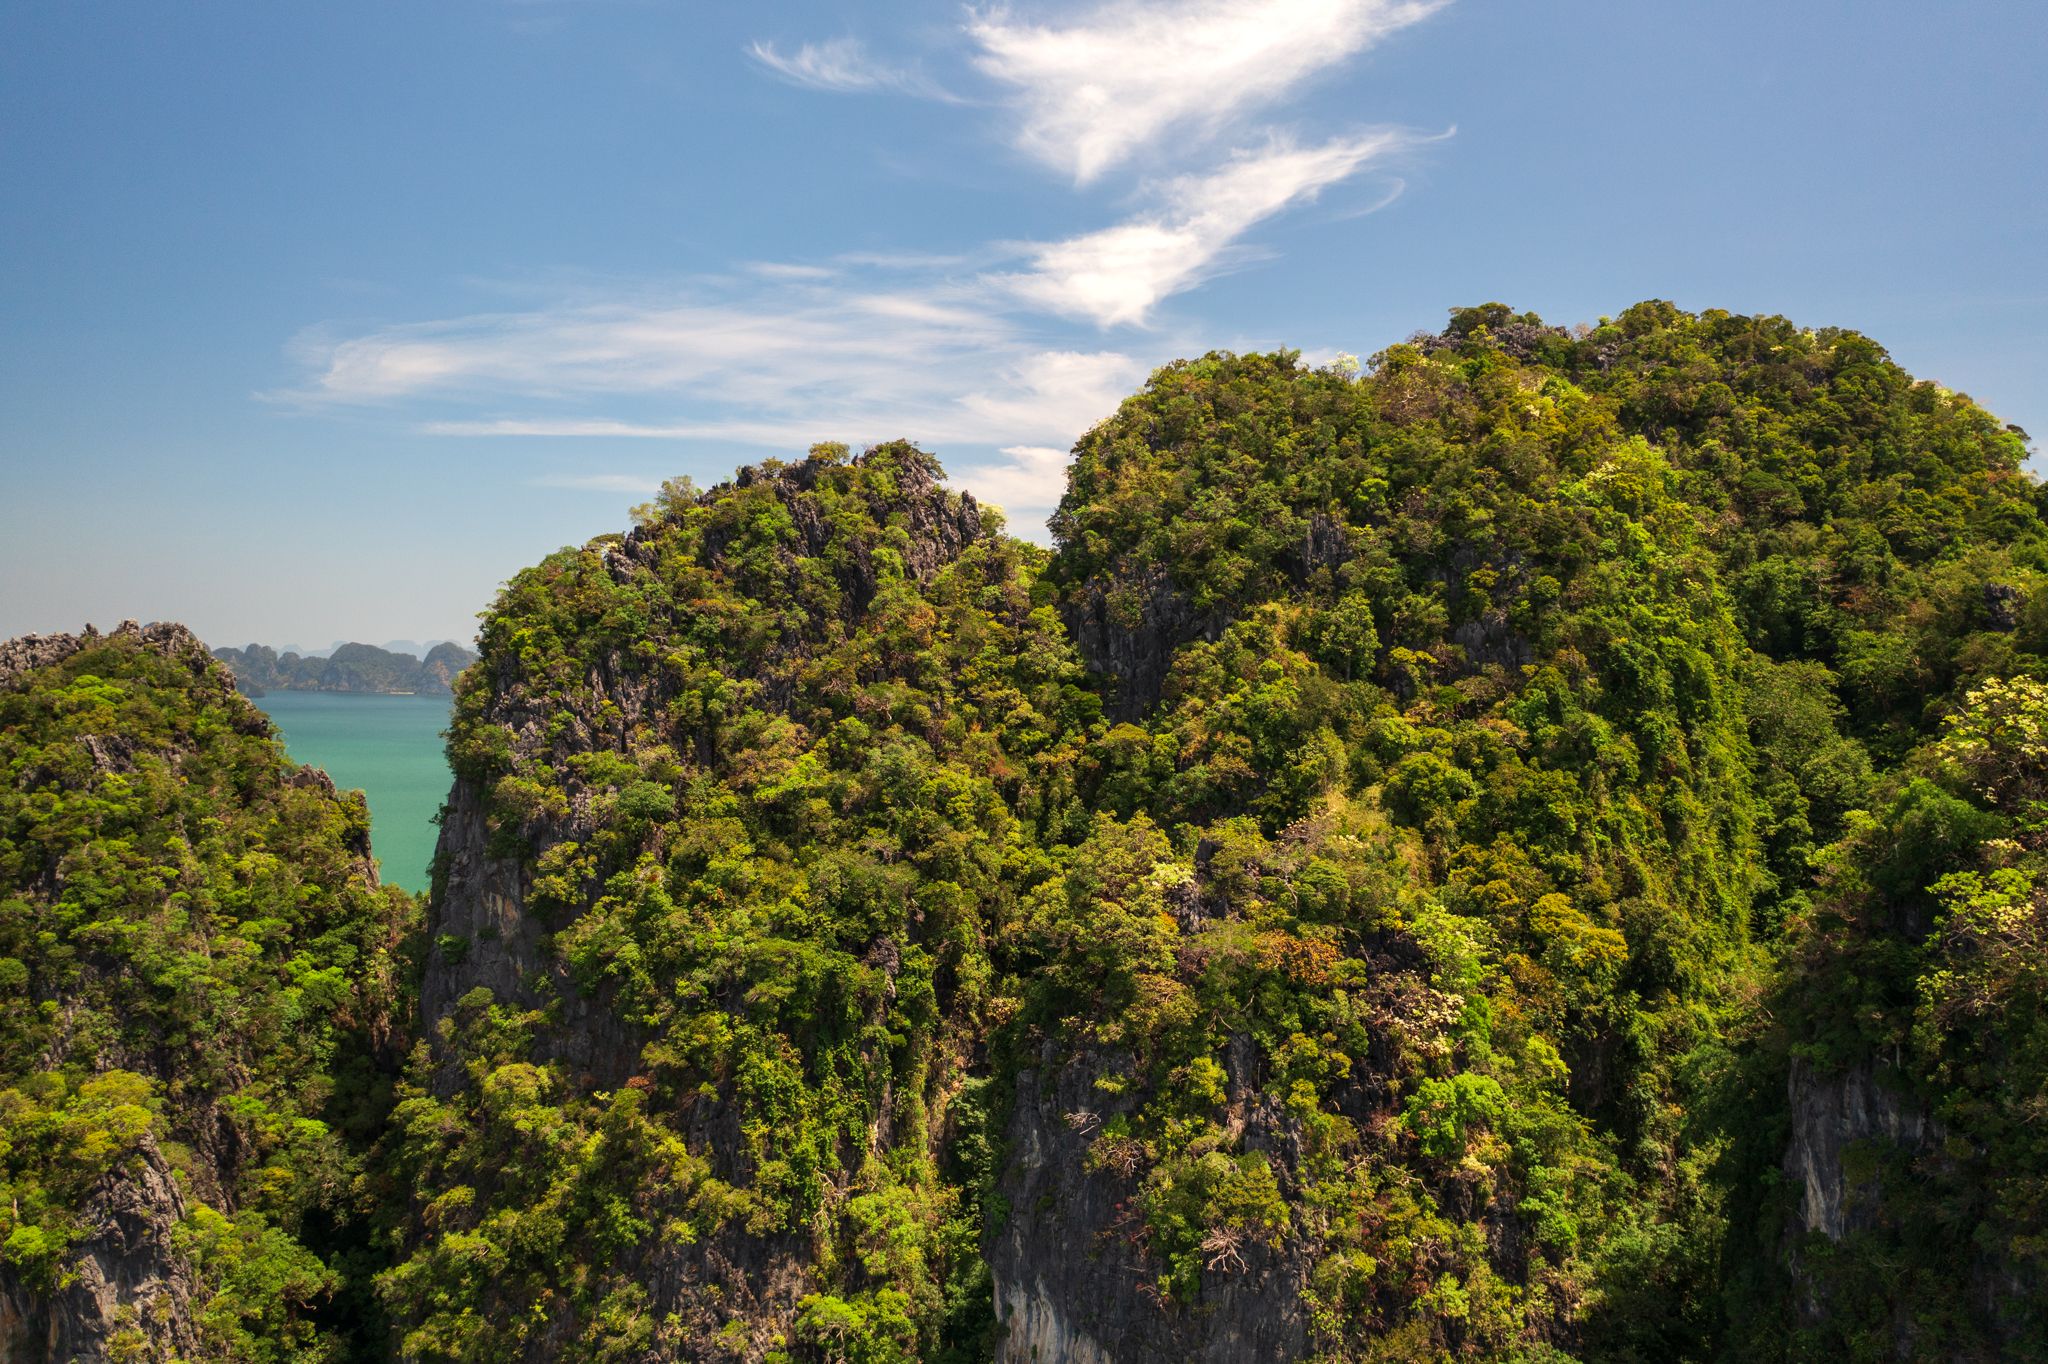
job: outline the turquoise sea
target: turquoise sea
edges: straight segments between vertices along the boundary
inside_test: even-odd
[[[324,769],[339,787],[363,789],[371,811],[372,843],[383,881],[416,891],[425,889],[438,831],[432,821],[448,794],[453,779],[445,760],[441,732],[449,723],[451,699],[445,696],[407,696],[279,691],[254,700],[276,724],[292,760]]]

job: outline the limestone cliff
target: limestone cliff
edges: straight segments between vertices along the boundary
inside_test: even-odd
[[[421,1178],[417,1230],[395,1285],[410,1340],[485,1330],[503,1357],[544,1360],[609,1341],[620,1357],[761,1360],[802,1342],[939,1331],[945,1280],[977,1272],[976,1219],[936,1177],[980,1026],[971,885],[1006,896],[993,848],[898,842],[926,781],[988,790],[959,748],[987,686],[947,657],[952,637],[1008,679],[1038,648],[983,647],[1042,627],[1016,574],[1015,544],[996,541],[973,500],[944,490],[927,455],[890,445],[851,462],[827,450],[802,463],[745,470],[734,484],[670,504],[643,527],[558,556],[512,583],[483,630],[481,659],[461,680],[450,752],[458,777],[443,820],[420,1000],[427,1052],[415,1107],[437,1136],[410,1144],[402,1161]],[[454,1235],[501,1255],[502,1272],[452,1289],[445,1265]],[[536,1140],[541,1123],[603,1145],[596,1163]],[[613,1226],[546,1220],[548,1208],[595,1199]],[[972,794],[992,832],[1010,818],[1000,803]],[[433,1201],[452,1180],[467,1186],[463,1206]],[[933,1242],[930,1218],[970,1230]],[[986,1292],[959,1310],[986,1317]]]
[[[346,1334],[314,1318],[342,1285],[326,1260],[328,1230],[356,1215],[349,1188],[359,1152],[342,1133],[375,1113],[375,1072],[394,1044],[391,1013],[410,901],[377,885],[361,796],[339,794],[324,774],[288,764],[265,719],[183,626],[125,623],[110,633],[25,637],[0,646],[0,824],[0,1245],[0,1360],[199,1359],[336,1348]]]
[[[1795,1060],[1788,1075],[1787,1104],[1793,1130],[1783,1167],[1800,1189],[1797,1228],[1838,1242],[1852,1230],[1871,1225],[1880,1214],[1882,1189],[1872,1172],[1860,1178],[1851,1173],[1850,1150],[1861,1142],[1886,1147],[1911,1158],[1939,1146],[1943,1136],[1912,1097],[1900,1093],[1900,1081],[1867,1064],[1820,1075],[1807,1063]]]
[[[1278,1364],[1306,1356],[1308,1333],[1303,1297],[1310,1265],[1300,1242],[1279,1250],[1255,1241],[1213,1251],[1202,1298],[1192,1304],[1170,1304],[1153,1286],[1163,1266],[1145,1247],[1131,1214],[1139,1189],[1132,1172],[1089,1158],[1102,1125],[1136,1110],[1138,1095],[1105,1095],[1094,1081],[1135,1071],[1129,1056],[1064,1056],[1065,1048],[1048,1040],[1031,1066],[1019,1072],[1000,1189],[1008,1210],[989,1250],[1002,1337],[996,1357],[1003,1364],[1058,1360],[1105,1364],[1135,1361]],[[1242,1036],[1226,1049],[1228,1092],[1225,1127],[1238,1133],[1242,1146],[1285,1168],[1299,1158],[1299,1134],[1277,1105],[1260,1095],[1256,1048]]]
[[[0,1364],[55,1364],[104,1359],[125,1351],[148,1360],[171,1360],[193,1356],[200,1341],[194,1318],[207,1300],[189,1259],[174,1248],[174,1237],[188,1210],[183,1190],[154,1140],[145,1138],[125,1169],[108,1173],[86,1195],[79,1237],[69,1250],[69,1281],[54,1289],[38,1287],[0,1269]]]
[[[187,637],[140,632],[0,646],[0,1348],[19,1354],[847,1364],[1246,1361],[2001,1359],[2041,1355],[2048,1109],[2048,522],[2019,437],[1959,394],[1914,380],[1854,333],[1651,304],[1569,333],[1490,304],[1355,368],[1219,353],[1169,364],[1078,444],[1050,553],[1019,541],[905,442],[761,465],[712,490],[671,482],[628,531],[555,553],[507,582],[455,691],[432,908],[417,929],[368,876],[361,805],[284,764],[256,716]]]

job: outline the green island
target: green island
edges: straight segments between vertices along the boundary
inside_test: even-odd
[[[1992,1361],[2048,1356],[2048,489],[2024,471],[2026,437],[1853,332],[1651,302],[1572,331],[1491,303],[1355,366],[1219,352],[1166,365],[1077,444],[1049,551],[1020,540],[908,442],[763,463],[708,491],[675,480],[622,531],[552,555],[505,585],[454,688],[449,794],[428,894],[377,885],[362,801],[292,763],[220,662],[177,626],[14,641],[0,661],[0,1356],[167,1361],[1360,1361]]]

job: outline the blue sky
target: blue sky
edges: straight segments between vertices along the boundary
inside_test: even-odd
[[[647,0],[439,0],[436,4],[96,3],[0,5],[0,635],[132,618],[182,618],[215,644],[466,636],[500,581],[553,548],[611,529],[666,474],[716,481],[741,464],[824,439],[916,438],[1035,536],[1059,488],[1062,451],[1157,362],[1218,347],[1367,353],[1493,298],[1571,324],[1653,297],[1864,329],[1915,372],[1974,395],[2007,420],[2048,435],[2048,104],[2039,87],[2048,4],[1831,0],[1649,4],[1634,0],[1123,0],[1113,3],[712,6]]]

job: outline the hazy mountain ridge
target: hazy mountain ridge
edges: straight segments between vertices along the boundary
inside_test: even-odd
[[[434,645],[421,657],[361,643],[343,643],[324,656],[278,652],[264,645],[214,649],[214,656],[230,668],[244,693],[259,696],[271,690],[291,690],[362,693],[448,694],[457,675],[476,659],[474,652],[449,640]]]

